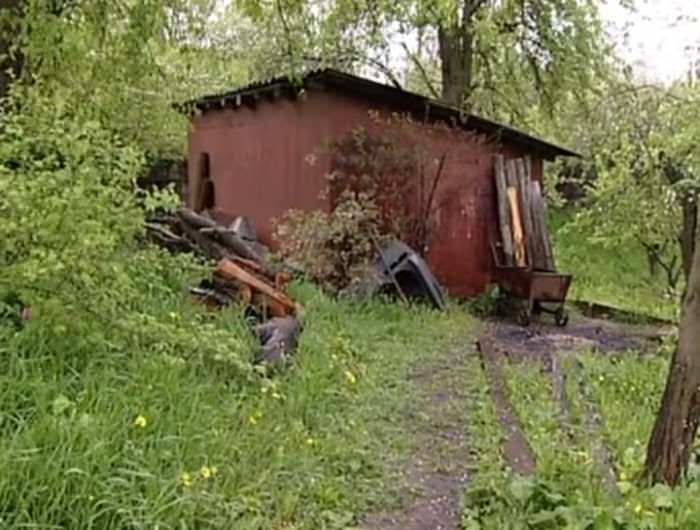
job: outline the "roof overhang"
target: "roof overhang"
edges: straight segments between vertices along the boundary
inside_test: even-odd
[[[444,121],[449,124],[481,133],[497,141],[509,141],[527,148],[550,161],[559,156],[582,157],[578,153],[546,141],[504,124],[472,114],[463,112],[461,110],[425,96],[332,69],[323,69],[310,72],[298,79],[287,77],[281,77],[259,82],[225,93],[205,96],[177,106],[182,110],[188,112],[195,110],[205,112],[216,108],[248,106],[255,107],[262,99],[284,97],[296,98],[304,90],[313,90],[317,86],[356,97],[361,97],[382,103],[392,107],[431,119]]]

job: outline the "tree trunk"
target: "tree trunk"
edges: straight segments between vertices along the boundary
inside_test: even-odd
[[[19,23],[24,8],[25,0],[0,0],[0,38],[0,98],[5,97],[9,90],[11,84],[21,73],[24,61],[24,58],[20,52],[13,49],[21,31]]]
[[[475,14],[484,2],[484,0],[463,0],[461,18],[449,27],[439,26],[438,32],[439,55],[441,64],[442,84],[441,92],[443,101],[457,107],[461,106],[471,91],[474,48],[474,35],[472,29]]]
[[[688,465],[700,418],[700,251],[697,251],[700,231],[695,230],[694,237],[695,249],[689,273],[679,331],[679,342],[673,356],[662,401],[648,445],[645,475],[651,482],[665,482],[671,485],[677,485]],[[697,208],[694,223],[697,224]]]
[[[689,280],[696,242],[696,228],[698,216],[697,197],[688,194],[683,197],[682,210],[682,228],[679,238],[681,250],[684,277],[687,285]]]

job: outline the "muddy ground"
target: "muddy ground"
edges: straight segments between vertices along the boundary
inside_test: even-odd
[[[588,350],[604,353],[618,352],[628,350],[649,351],[658,346],[670,329],[657,325],[635,325],[600,319],[577,316],[565,327],[558,327],[546,321],[535,322],[526,328],[507,321],[490,321],[488,335],[493,339],[506,356],[514,360],[528,359],[546,361],[551,354]]]

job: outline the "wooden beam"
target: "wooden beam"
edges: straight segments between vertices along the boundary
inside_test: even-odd
[[[541,227],[542,235],[542,242],[544,250],[544,261],[546,270],[556,271],[556,265],[554,257],[551,239],[548,226],[548,216],[547,205],[542,194],[540,182],[536,180],[532,182],[533,190],[533,202],[535,205],[534,210],[538,217],[538,221]]]
[[[512,159],[505,162],[507,186],[506,193],[510,211],[510,217],[514,242],[514,250],[515,264],[519,266],[526,266],[528,257],[526,254],[526,249],[522,221],[522,214],[519,201],[518,181],[516,171],[516,167]]]
[[[523,223],[525,242],[529,264],[536,267],[536,259],[534,249],[534,231],[531,204],[531,196],[530,173],[526,169],[525,161],[521,158],[514,161],[518,182],[518,186]]]
[[[225,258],[219,261],[216,270],[217,274],[229,280],[241,282],[256,291],[260,292],[284,307],[288,314],[294,314],[296,310],[296,306],[293,300],[264,281],[253,274],[247,271],[229,259]]]
[[[495,173],[496,195],[498,208],[499,226],[500,230],[504,262],[505,266],[510,266],[514,264],[513,239],[511,228],[511,219],[508,201],[504,157],[498,154],[495,159]]]
[[[521,217],[520,208],[518,202],[518,193],[516,187],[507,187],[507,193],[513,225],[514,243],[515,263],[520,267],[526,266],[526,254],[524,236],[521,221]]]

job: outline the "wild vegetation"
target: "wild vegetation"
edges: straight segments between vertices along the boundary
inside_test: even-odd
[[[176,103],[282,72],[293,77],[308,69],[328,65],[375,76],[568,145],[582,153],[582,159],[550,165],[546,177],[551,202],[559,267],[576,274],[573,296],[680,321],[680,328],[650,352],[631,351],[605,356],[593,351],[564,358],[572,420],[563,422],[549,376],[537,365],[512,360],[505,371],[508,387],[539,464],[535,478],[509,475],[497,447],[503,436],[477,357],[468,357],[471,410],[465,421],[476,469],[465,493],[463,528],[692,528],[698,525],[696,430],[700,419],[698,207],[698,86],[681,79],[667,87],[641,81],[616,53],[601,24],[598,1],[474,0],[411,1],[197,0],[13,0],[1,6],[0,203],[0,525],[4,528],[349,528],[365,513],[399,503],[399,465],[412,451],[409,407],[417,384],[408,374],[449,344],[471,344],[481,324],[457,303],[445,314],[380,300],[362,303],[331,296],[310,283],[296,282],[293,295],[305,306],[305,327],[295,364],[283,373],[267,376],[252,362],[256,348],[241,306],[213,314],[191,301],[186,288],[207,273],[204,264],[191,256],[173,256],[152,247],[145,239],[144,222],[148,214],[177,205],[175,189],[145,192],[135,185],[153,159],[183,157],[188,119]],[[386,224],[368,207],[382,197],[354,198],[345,220],[314,219],[310,230],[325,224],[327,238],[319,242],[297,232],[307,258],[328,249],[328,238],[368,259],[370,241],[357,233]],[[616,494],[611,494],[591,451],[593,441],[610,447]],[[429,238],[429,202],[412,233],[419,250]],[[428,184],[439,177],[439,161],[412,160]],[[584,418],[589,406],[600,412],[601,432],[590,433]],[[352,255],[343,271],[320,270],[337,288],[355,262]]]

